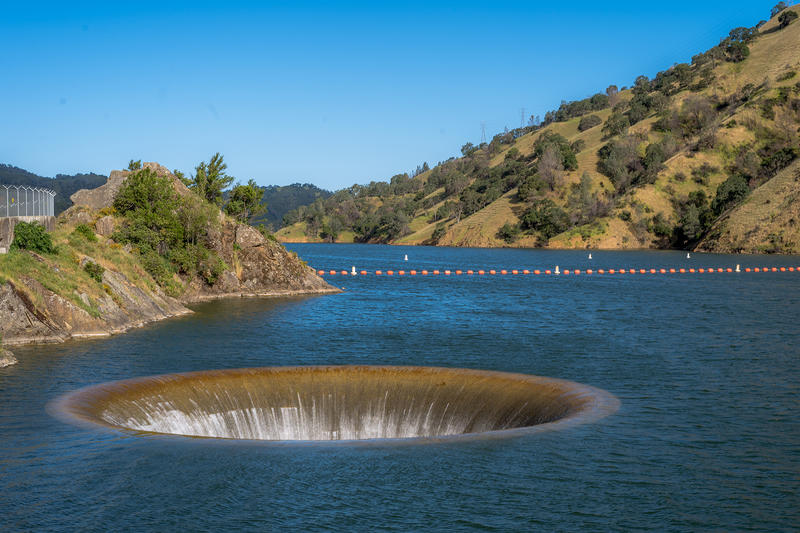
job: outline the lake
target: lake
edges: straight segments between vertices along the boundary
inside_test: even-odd
[[[98,531],[109,530],[442,530],[794,530],[800,522],[800,272],[578,275],[325,276],[344,290],[342,294],[296,298],[225,300],[194,306],[196,313],[109,338],[13,348],[20,364],[0,370],[0,528],[4,530]],[[620,410],[606,418],[554,431],[513,437],[410,445],[376,441],[371,444],[286,444],[163,436],[74,425],[48,414],[48,404],[68,391],[107,381],[174,372],[263,366],[352,364],[413,365],[495,370],[562,378],[604,389],[619,398]],[[516,269],[705,268],[800,267],[800,257],[715,255],[674,252],[620,252],[582,251],[497,250],[355,245],[289,244],[315,268],[329,270]]]

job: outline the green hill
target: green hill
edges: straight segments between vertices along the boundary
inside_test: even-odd
[[[80,173],[73,175],[58,174],[55,178],[43,177],[14,166],[4,164],[0,164],[0,185],[18,185],[51,189],[57,193],[54,199],[55,215],[60,213],[73,205],[69,197],[77,191],[83,189],[92,189],[98,187],[106,182],[106,177],[92,173]]]
[[[721,251],[800,252],[800,236],[794,228],[797,217],[773,216],[768,222],[758,215],[766,205],[783,205],[780,214],[797,209],[792,165],[800,153],[800,24],[795,6],[752,28],[736,28],[715,47],[650,78],[641,75],[630,88],[612,86],[584,100],[569,102],[546,114],[543,122],[496,135],[488,144],[463,146],[461,158],[453,158],[415,176],[397,175],[389,181],[354,186],[286,214],[289,225],[275,235],[282,240],[379,242],[465,246],[537,246],[555,248],[699,248]]]
[[[262,203],[266,205],[266,213],[253,219],[251,223],[255,225],[263,224],[272,230],[282,227],[284,216],[289,212],[299,207],[313,203],[316,199],[325,199],[331,196],[331,192],[308,183],[302,184],[297,183],[285,186],[270,186],[262,187],[263,191]]]

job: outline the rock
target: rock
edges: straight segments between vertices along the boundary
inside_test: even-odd
[[[0,349],[0,368],[10,366],[18,363],[17,359],[16,359],[11,351],[1,348]]]
[[[100,236],[108,237],[112,235],[115,229],[115,220],[113,216],[108,215],[100,218],[96,221],[95,226],[96,231]]]
[[[265,241],[264,236],[257,230],[251,226],[241,224],[237,224],[235,238],[235,242],[240,248],[244,249],[262,245]]]

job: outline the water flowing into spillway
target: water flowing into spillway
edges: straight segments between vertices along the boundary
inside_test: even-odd
[[[602,390],[573,382],[527,375],[475,370],[422,367],[333,366],[329,367],[277,367],[211,371],[157,376],[97,385],[68,395],[59,402],[60,411],[82,420],[111,427],[158,433],[189,436],[280,441],[314,441],[451,437],[550,426],[597,418],[613,411],[619,405],[614,397]]]

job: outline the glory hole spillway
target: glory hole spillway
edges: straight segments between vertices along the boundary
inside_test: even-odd
[[[208,371],[157,376],[100,384],[68,394],[56,403],[57,410],[72,419],[120,429],[185,436],[272,441],[351,441],[373,439],[447,439],[484,435],[510,435],[542,429],[556,429],[565,425],[597,419],[614,411],[618,405],[616,398],[602,390],[574,382],[528,375],[489,371],[423,367],[353,366],[319,366],[315,367],[273,367]]]

